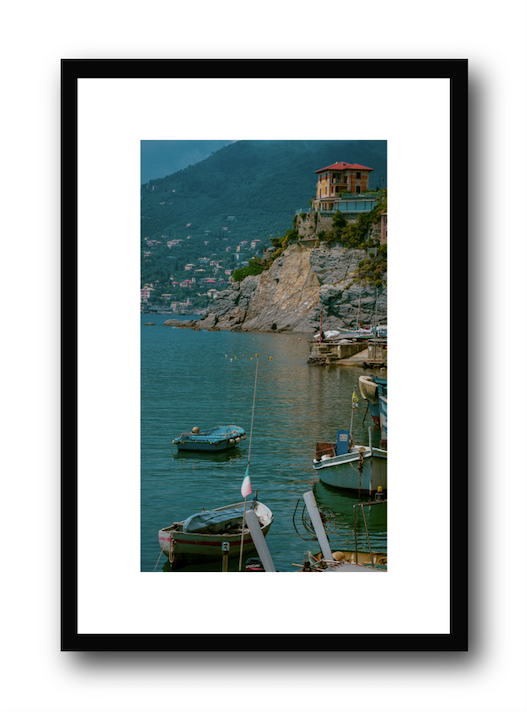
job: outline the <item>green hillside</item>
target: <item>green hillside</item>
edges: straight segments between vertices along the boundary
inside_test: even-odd
[[[204,160],[166,177],[148,182],[141,186],[142,283],[158,281],[159,292],[169,293],[171,281],[180,281],[185,278],[184,265],[205,257],[221,261],[221,275],[225,276],[224,269],[239,266],[233,254],[239,242],[258,239],[259,254],[270,244],[270,237],[284,234],[291,227],[296,210],[309,208],[309,202],[315,195],[316,178],[314,171],[339,161],[362,164],[375,169],[370,178],[370,188],[386,187],[386,141],[274,141],[239,141],[220,149]],[[250,259],[256,251],[244,246],[244,259]],[[172,287],[174,298],[190,293]],[[166,243],[175,239],[183,241],[168,248]],[[212,275],[208,265],[203,277]]]

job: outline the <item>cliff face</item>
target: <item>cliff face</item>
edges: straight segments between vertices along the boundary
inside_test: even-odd
[[[373,285],[361,285],[353,281],[353,274],[360,261],[366,256],[368,252],[335,246],[307,247],[300,242],[292,245],[262,274],[245,278],[242,282],[233,284],[217,296],[210,311],[199,323],[199,327],[242,330],[311,332],[320,326],[320,315],[325,330],[339,326],[356,326],[360,308],[360,319],[365,325],[376,321],[386,323],[387,305],[387,292],[385,288],[377,290]]]

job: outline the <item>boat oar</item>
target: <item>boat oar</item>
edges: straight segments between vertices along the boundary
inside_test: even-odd
[[[276,572],[276,571],[257,517],[253,509],[247,510],[246,521],[259,556],[262,562],[265,572]]]
[[[311,519],[322,553],[324,559],[332,561],[333,557],[319,511],[312,491],[304,493],[303,497]]]

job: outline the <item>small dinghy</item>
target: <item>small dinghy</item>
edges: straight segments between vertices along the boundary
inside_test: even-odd
[[[226,426],[217,426],[207,430],[201,430],[196,427],[190,432],[183,433],[177,438],[173,440],[173,445],[177,446],[178,450],[187,451],[191,450],[196,451],[218,452],[236,447],[241,441],[246,439],[245,430],[239,426],[231,425]]]
[[[195,563],[221,561],[223,553],[222,543],[229,543],[229,557],[238,557],[240,552],[244,506],[244,502],[192,515],[182,522],[177,522],[158,531],[158,539],[162,550],[169,559],[173,570]],[[272,512],[267,506],[256,500],[247,503],[247,510],[253,510],[260,526],[262,535],[266,536],[273,521]],[[256,549],[250,530],[247,526],[243,530],[243,551],[248,553]]]

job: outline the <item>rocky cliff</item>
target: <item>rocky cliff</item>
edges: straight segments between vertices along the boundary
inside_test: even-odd
[[[309,246],[300,241],[288,247],[279,258],[274,261],[269,269],[259,275],[246,277],[242,282],[235,283],[217,296],[211,309],[205,317],[198,322],[199,327],[241,330],[311,332],[319,327],[321,315],[324,330],[344,326],[356,327],[360,309],[360,318],[364,325],[375,322],[386,323],[387,307],[387,290],[354,281],[354,272],[359,262],[367,256],[366,251],[335,246]]]

